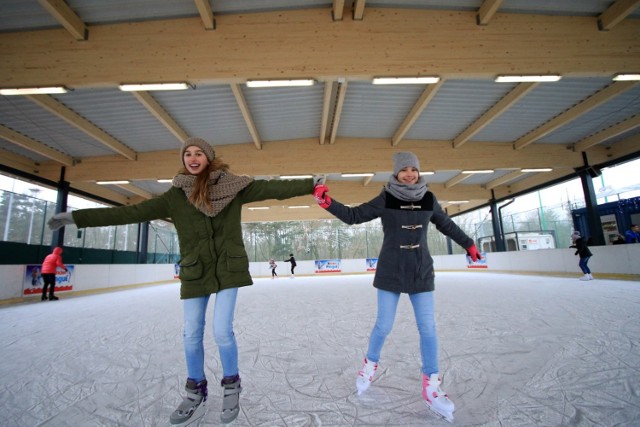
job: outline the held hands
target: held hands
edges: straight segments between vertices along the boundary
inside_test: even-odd
[[[482,259],[481,255],[477,249],[477,248],[474,243],[471,247],[467,248],[467,255],[471,257],[472,261],[475,262]]]
[[[56,214],[48,221],[48,225],[50,229],[54,231],[59,229],[67,225],[75,224],[73,217],[71,212],[62,212],[57,214]]]
[[[329,190],[327,186],[323,184],[315,184],[313,195],[319,206],[326,209],[331,205],[331,199],[328,193]]]

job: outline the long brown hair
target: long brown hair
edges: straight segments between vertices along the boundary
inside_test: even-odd
[[[209,199],[208,184],[211,173],[220,170],[227,172],[229,169],[229,165],[224,162],[219,158],[216,157],[213,161],[210,162],[207,168],[197,175],[194,183],[193,190],[188,199],[197,209],[206,209],[209,204]],[[184,166],[180,169],[179,173],[187,175],[191,175]]]

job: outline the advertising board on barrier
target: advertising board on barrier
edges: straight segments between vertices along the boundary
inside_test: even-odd
[[[38,295],[42,293],[43,285],[43,281],[40,270],[42,265],[38,264],[39,265],[26,265],[25,272],[23,279],[23,295],[27,296],[34,295]],[[55,292],[68,291],[72,291],[73,289],[72,279],[75,266],[66,264],[67,269],[66,273],[60,270],[56,273],[55,288]]]
[[[315,260],[315,273],[328,273],[341,272],[341,259],[332,259],[330,260]]]
[[[487,269],[488,267],[487,263],[486,252],[481,252],[482,259],[478,260],[474,263],[471,258],[468,254],[467,256],[467,268],[470,269]]]
[[[378,258],[366,258],[366,271],[376,271],[377,267]]]

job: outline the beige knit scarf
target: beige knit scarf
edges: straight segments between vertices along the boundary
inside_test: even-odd
[[[205,208],[199,208],[204,214],[210,217],[214,217],[226,207],[240,191],[247,187],[253,181],[252,177],[235,175],[227,171],[218,170],[210,173],[208,184],[208,198],[210,202]],[[196,178],[196,175],[178,174],[173,178],[172,185],[183,190],[188,198],[191,196]]]

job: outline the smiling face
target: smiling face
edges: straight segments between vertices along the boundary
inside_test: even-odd
[[[407,184],[416,184],[419,179],[419,170],[414,167],[405,167],[399,171],[397,175],[397,179],[400,183]]]
[[[207,169],[210,162],[205,154],[202,149],[197,146],[188,146],[184,151],[183,158],[183,162],[187,171],[193,175],[197,175]]]

